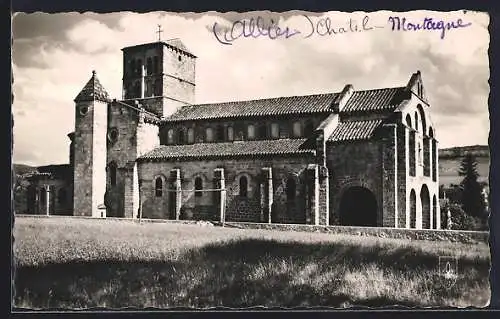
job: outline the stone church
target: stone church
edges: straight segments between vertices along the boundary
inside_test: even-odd
[[[195,104],[195,69],[197,57],[177,38],[123,48],[123,99],[111,99],[94,71],[88,82],[75,99],[75,131],[70,134],[70,164],[33,175],[32,212],[42,214],[56,214],[60,212],[81,216],[226,221],[269,223],[295,223],[319,225],[345,225],[441,229],[438,199],[438,158],[436,132],[430,117],[430,107],[419,70],[409,77],[409,81],[401,86],[358,91],[348,83],[341,92],[206,104]],[[55,171],[69,171],[63,177]]]

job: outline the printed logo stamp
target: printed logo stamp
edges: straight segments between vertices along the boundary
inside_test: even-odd
[[[458,258],[450,256],[439,256],[438,270],[439,272],[440,282],[442,283],[443,287],[449,289],[454,286],[457,280],[458,276]]]

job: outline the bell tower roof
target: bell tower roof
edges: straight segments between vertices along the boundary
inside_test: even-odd
[[[95,71],[92,71],[92,76],[90,79],[77,96],[74,100],[75,102],[92,101],[96,100],[103,102],[109,102],[110,100],[109,95],[100,82],[97,77]]]

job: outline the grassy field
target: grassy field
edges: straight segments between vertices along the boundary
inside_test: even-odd
[[[14,230],[14,252],[16,267],[16,306],[30,308],[53,308],[194,307],[198,308],[217,307],[245,308],[255,306],[278,307],[301,307],[320,306],[335,307],[370,306],[443,307],[483,307],[489,303],[489,249],[486,243],[470,243],[421,241],[341,235],[227,228],[208,226],[159,223],[140,224],[128,221],[57,218],[50,219],[16,218]],[[458,277],[455,285],[447,286],[438,271],[439,256],[458,257]]]

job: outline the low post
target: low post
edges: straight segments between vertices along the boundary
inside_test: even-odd
[[[46,185],[44,186],[46,193],[46,216],[50,216],[50,186]]]
[[[180,169],[175,169],[171,170],[171,177],[173,181],[174,194],[175,194],[174,198],[175,220],[179,220],[180,216],[182,196],[181,187],[181,178]]]
[[[216,181],[216,188],[220,191],[218,200],[219,218],[222,225],[223,227],[225,223],[225,217],[226,195],[226,191],[225,182],[224,169],[222,168],[215,168],[214,173]]]
[[[264,192],[263,190],[265,212],[267,216],[267,221],[270,225],[272,222],[272,217],[273,195],[273,189],[272,168],[270,167],[264,167],[266,168],[262,168],[263,174]]]

